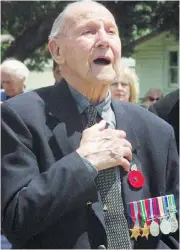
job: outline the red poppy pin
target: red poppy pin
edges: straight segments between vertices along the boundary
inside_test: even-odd
[[[131,186],[137,189],[142,188],[145,183],[145,179],[141,171],[137,170],[137,168],[135,164],[134,164],[131,169],[131,170],[128,175],[128,181]]]

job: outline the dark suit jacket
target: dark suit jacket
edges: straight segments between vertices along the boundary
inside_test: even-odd
[[[74,101],[65,82],[56,85],[40,89],[11,99],[2,104],[2,224],[3,230],[8,239],[12,243],[14,248],[46,249],[97,248],[101,245],[107,246],[107,242],[102,204],[92,175],[83,160],[75,151],[79,147],[83,127],[80,116]],[[176,187],[178,180],[178,160],[172,127],[162,120],[148,111],[135,105],[113,100],[112,105],[115,115],[118,129],[126,130],[127,138],[131,143],[133,148],[133,155],[132,164],[136,163],[139,169],[143,172],[146,182],[142,189],[138,190],[131,189],[127,181],[127,175],[120,167],[120,176],[122,183],[122,193],[124,204],[131,201],[174,193],[177,199]],[[171,244],[174,239],[168,236],[164,237],[150,237],[148,241],[144,238],[138,238],[137,243],[132,240],[133,248],[168,248],[167,244]]]
[[[179,153],[179,89],[176,90],[170,93],[150,107],[149,110],[163,119],[171,125],[174,129],[177,147]]]

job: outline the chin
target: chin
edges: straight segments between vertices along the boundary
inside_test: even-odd
[[[114,75],[104,74],[100,74],[96,76],[95,75],[95,80],[100,83],[103,84],[108,85],[113,83],[115,79],[115,76]]]

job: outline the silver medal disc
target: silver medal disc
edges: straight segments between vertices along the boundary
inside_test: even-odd
[[[171,233],[173,233],[177,231],[178,227],[178,222],[176,218],[177,217],[170,217],[168,220],[171,226]]]
[[[164,218],[161,222],[160,225],[160,229],[162,233],[166,235],[170,233],[171,231],[171,225],[169,221]]]
[[[150,225],[150,234],[155,237],[159,235],[159,227],[158,223],[157,223],[154,221],[152,221]]]

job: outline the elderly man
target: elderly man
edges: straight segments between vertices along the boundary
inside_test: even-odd
[[[10,98],[25,92],[26,85],[25,84],[29,74],[29,71],[27,67],[21,62],[15,59],[7,59],[2,63],[0,67],[1,75],[1,83],[3,90],[1,90],[1,101],[4,101]]]
[[[176,239],[169,233],[177,230],[174,196],[177,200],[178,176],[178,159],[172,127],[150,112],[130,103],[122,103],[118,100],[111,101],[109,86],[115,80],[118,73],[121,50],[121,44],[116,24],[113,15],[102,5],[94,1],[70,3],[54,22],[49,39],[49,48],[54,60],[60,65],[63,81],[59,84],[27,93],[2,104],[2,138],[7,142],[2,145],[2,227],[6,235],[15,248],[75,249],[96,249],[115,248],[120,249],[143,248],[167,248],[172,246],[172,242],[176,243]],[[162,202],[169,201],[169,205],[164,212]],[[175,216],[168,220],[170,211]],[[164,236],[159,230],[159,224]],[[174,225],[171,229],[170,223]]]

